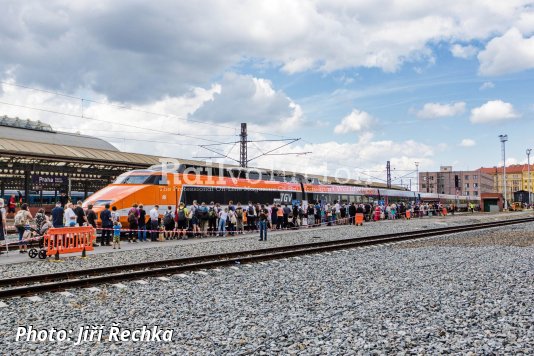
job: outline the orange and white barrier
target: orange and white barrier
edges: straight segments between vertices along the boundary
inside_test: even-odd
[[[60,254],[86,251],[90,251],[94,250],[93,244],[96,238],[96,230],[92,227],[83,226],[85,227],[52,228],[51,227],[44,236],[44,245],[46,249],[46,255],[49,256]]]

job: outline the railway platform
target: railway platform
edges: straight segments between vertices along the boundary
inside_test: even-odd
[[[216,237],[194,238],[175,240],[136,242],[121,241],[120,249],[115,249],[111,246],[101,246],[95,247],[94,251],[90,251],[86,252],[87,257],[89,257],[100,254],[120,253],[124,251],[129,251],[149,249],[166,248],[180,245],[187,246],[202,243],[214,243],[222,241],[220,240],[239,239],[247,239],[257,238],[256,234],[247,233],[247,234],[228,237]],[[2,255],[0,255],[0,265],[20,263],[32,261],[37,262],[35,263],[53,261],[54,257],[50,257],[45,260],[33,259],[30,258],[27,253],[22,254],[17,250],[10,250],[7,255],[5,249]],[[67,258],[78,258],[82,255],[79,253],[70,253],[68,254],[60,255],[60,260]],[[272,234],[277,234],[284,233],[284,231],[273,231]]]
[[[464,224],[474,219],[478,221],[525,217],[533,214],[529,212],[507,212],[509,213],[473,214],[467,213],[435,217],[427,217],[409,220],[385,220],[378,222],[365,222],[364,226],[344,225],[314,227],[312,228],[302,227],[298,229],[269,231],[269,240],[274,240],[278,244],[282,244],[294,235],[310,236],[315,235],[320,238],[327,231],[338,229],[339,238],[348,237],[364,236],[394,229],[413,230],[442,227],[451,224]],[[190,250],[201,245],[203,249],[215,248],[216,245],[225,244],[248,245],[252,247],[262,243],[258,241],[258,232],[232,236],[220,237],[192,238],[175,240],[136,242],[121,241],[121,249],[114,249],[110,246],[101,246],[95,247],[94,251],[88,251],[86,256],[90,259],[97,255],[107,255],[119,257],[121,253],[132,251],[140,252],[144,250],[151,255],[158,254],[158,248],[162,251],[178,249]],[[54,257],[50,257],[44,260],[30,258],[27,253],[22,254],[17,250],[10,250],[8,254],[4,249],[0,259],[0,265],[6,265],[22,263],[54,263]],[[61,261],[81,258],[81,253],[60,254]]]

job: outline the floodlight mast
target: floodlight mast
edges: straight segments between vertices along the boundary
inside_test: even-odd
[[[508,135],[499,135],[502,150],[503,168],[503,181],[504,201],[504,210],[508,210],[507,195],[507,191],[506,172],[506,162],[505,157],[506,159],[505,150],[505,143],[508,139]]]

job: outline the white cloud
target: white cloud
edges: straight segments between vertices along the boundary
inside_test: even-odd
[[[260,167],[275,169],[282,169],[344,177],[349,176],[354,179],[378,181],[384,182],[386,178],[385,166],[387,160],[391,162],[392,171],[402,171],[404,176],[407,171],[413,170],[415,175],[415,162],[420,162],[420,166],[428,167],[433,165],[434,147],[412,140],[397,141],[389,140],[373,140],[372,134],[362,134],[357,142],[349,143],[342,143],[335,141],[316,143],[309,142],[291,146],[284,152],[312,152],[303,156],[286,156],[281,159],[273,160],[263,156],[254,164]],[[268,149],[272,146],[266,145],[264,149]],[[403,181],[408,184],[408,177]]]
[[[334,132],[338,134],[342,134],[350,132],[360,132],[365,130],[370,129],[375,120],[371,115],[364,111],[354,109],[351,113],[342,119],[341,123],[335,126]]]
[[[40,1],[9,1],[9,13],[0,24],[0,72],[3,77],[8,70],[18,83],[73,93],[93,91],[115,101],[142,103],[182,95],[192,88],[209,86],[212,79],[246,61],[275,67],[289,73],[313,70],[331,72],[341,69],[358,67],[377,68],[388,72],[397,71],[405,62],[413,62],[419,69],[436,59],[432,49],[436,43],[464,43],[453,48],[460,56],[471,55],[473,41],[486,41],[493,36],[502,34],[515,25],[526,33],[532,29],[529,0],[497,1],[478,0],[474,1],[452,0],[445,6],[435,6],[433,2],[384,0],[380,1],[300,0],[286,1],[278,0],[245,2],[240,0],[191,2],[163,0],[157,4],[150,2],[112,2],[97,7],[92,0],[64,1],[60,0]],[[490,54],[489,67],[484,53],[491,54],[498,38],[491,41],[485,51],[479,54],[482,72],[495,73],[505,60],[497,61]],[[521,55],[510,58],[515,69],[529,67],[530,59],[522,59],[528,51],[530,41],[520,38],[522,51],[513,51]]]
[[[490,81],[487,81],[485,82],[481,85],[479,89],[482,90],[491,89],[495,87],[494,83]]]
[[[472,139],[463,139],[459,145],[459,146],[464,147],[472,147],[476,145],[476,142]]]
[[[493,38],[486,46],[484,50],[479,53],[478,57],[480,64],[479,72],[483,75],[500,75],[534,68],[534,36],[526,39],[517,28],[512,28],[502,36]]]
[[[435,118],[455,116],[463,113],[465,110],[466,102],[457,102],[451,104],[429,103],[425,104],[422,109],[417,112],[417,116],[420,118]]]
[[[519,117],[519,114],[515,112],[515,111],[511,103],[504,102],[501,100],[492,100],[494,101],[489,101],[479,107],[472,109],[470,119],[472,123],[485,123],[505,121]]]
[[[452,53],[454,57],[456,57],[464,59],[468,59],[475,56],[478,53],[479,49],[471,45],[463,46],[458,44],[454,44],[451,48],[451,53]]]
[[[527,162],[522,162],[519,160],[513,157],[506,157],[506,166],[514,165],[519,164],[525,163]],[[503,161],[499,159],[498,166],[502,168],[503,164]]]
[[[286,132],[296,127],[301,123],[302,115],[302,109],[283,92],[275,89],[270,81],[262,78],[256,78],[249,75],[241,75],[234,73],[226,73],[219,84],[221,90],[214,94],[212,100],[207,101],[194,112],[190,117],[194,119],[203,121],[233,123],[237,126],[242,122],[246,122],[252,125],[258,125],[279,132]]]

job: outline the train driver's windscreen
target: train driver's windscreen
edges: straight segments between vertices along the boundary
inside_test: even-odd
[[[121,175],[114,180],[114,184],[161,184],[162,179],[162,175]]]

